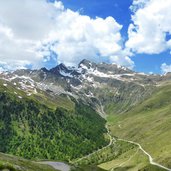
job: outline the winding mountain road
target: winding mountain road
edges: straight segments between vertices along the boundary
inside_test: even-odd
[[[123,139],[117,139],[118,141],[122,141],[133,144],[137,146],[138,146],[139,149],[147,156],[148,156],[150,164],[158,167],[168,171],[171,171],[171,169],[164,166],[156,162],[154,162],[154,160],[150,154],[146,151],[144,150],[142,146],[138,143],[136,142]],[[106,125],[107,133],[107,134],[110,139],[110,141],[108,145],[88,155],[81,158],[76,161],[77,162],[90,156],[95,153],[99,152],[100,150],[104,149],[112,144],[113,141],[117,141],[116,140],[115,138],[111,136],[110,131],[108,127],[108,125]],[[129,161],[131,158],[130,156]],[[113,171],[113,169],[110,170]]]
[[[129,162],[138,152],[139,149],[137,149],[135,153],[131,156],[129,157],[130,158],[118,165],[120,167],[124,165],[124,164]],[[109,171],[114,171],[115,168],[113,168]]]
[[[102,147],[102,148],[95,151],[81,158],[80,158],[73,162],[74,163],[78,162],[83,159],[85,159],[98,152],[112,145],[112,142],[116,140],[111,136],[108,126],[107,125],[105,126],[107,130],[107,134],[110,140],[109,144],[106,146]]]
[[[138,143],[131,141],[130,141],[123,139],[119,139],[117,140],[122,141],[130,143],[135,145],[139,147],[139,148],[144,154],[148,156],[150,164],[153,165],[157,166],[168,171],[171,171],[171,169],[164,166],[158,163],[154,162],[154,160],[150,154],[142,148],[142,146]]]
[[[139,147],[137,148],[139,149],[147,156],[148,156],[150,164],[158,167],[168,171],[171,171],[171,169],[164,166],[156,162],[154,162],[154,160],[150,154],[146,151],[143,148],[140,144],[136,142],[123,139],[117,139],[117,141],[123,141],[129,143],[133,144]],[[63,171],[70,171],[70,166],[64,163],[60,162],[52,162],[46,161],[48,162],[41,162],[41,163],[50,165],[51,166],[56,169]],[[110,140],[109,144],[107,146],[103,147],[100,149],[91,153],[90,154],[85,156],[81,158],[80,158],[74,162],[72,163],[74,163],[91,156],[92,155],[112,145],[113,141],[116,141],[116,139],[115,138],[111,136],[110,131],[108,127],[108,125],[106,125],[107,133],[108,136]],[[132,157],[130,157],[128,161],[123,162],[120,166],[129,161]],[[112,168],[111,171],[113,171],[114,168]],[[135,153],[136,154],[138,151]]]

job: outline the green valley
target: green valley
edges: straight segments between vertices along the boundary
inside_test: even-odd
[[[156,75],[146,75],[132,71],[128,69],[119,67],[114,64],[96,64],[84,59],[80,64],[79,70],[68,68],[62,64],[50,70],[43,69],[37,70],[18,70],[12,73],[2,73],[0,81],[0,139],[0,151],[2,152],[0,160],[2,169],[6,169],[10,171],[19,171],[23,169],[30,171],[38,170],[53,170],[62,166],[55,166],[69,164],[72,171],[160,171],[169,170],[171,161],[171,150],[170,140],[171,128],[170,124],[171,118],[170,114],[171,106],[171,89],[170,74],[164,76]],[[61,75],[61,69],[63,74],[64,72],[68,76]],[[54,162],[52,165],[48,163]],[[42,161],[44,167],[42,168]]]
[[[171,153],[170,139],[171,129],[170,125],[171,119],[171,111],[170,113],[171,107],[171,85],[167,83],[160,86],[156,88],[155,92],[148,99],[141,103],[131,110],[121,115],[110,115],[108,118],[111,132],[115,136],[126,140],[130,140],[141,144],[144,149],[154,158],[154,161],[164,165],[169,168],[171,167],[170,162],[171,164],[170,151]]]

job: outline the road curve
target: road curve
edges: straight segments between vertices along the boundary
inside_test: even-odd
[[[95,151],[87,155],[82,157],[83,158],[80,158],[73,162],[73,164],[80,161],[80,160],[85,159],[98,152],[112,145],[113,141],[115,141],[114,137],[113,139],[110,133],[110,131],[107,125],[107,123],[105,126],[107,130],[107,134],[110,140],[109,144],[106,146],[102,147],[102,148]]]
[[[55,169],[62,171],[70,171],[71,167],[70,169],[70,166],[62,162],[56,162],[48,161],[44,161],[42,162],[38,162],[41,164],[45,164],[51,166]]]
[[[130,141],[123,139],[118,139],[116,140],[127,142],[135,145],[138,146],[141,151],[148,156],[150,164],[153,165],[157,166],[168,171],[171,171],[171,169],[164,166],[158,163],[154,162],[154,160],[150,154],[142,148],[142,146],[138,143],[131,141]]]

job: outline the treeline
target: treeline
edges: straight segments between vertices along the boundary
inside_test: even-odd
[[[75,111],[68,111],[62,108],[57,108],[55,111],[42,104],[29,99],[18,99],[18,98],[6,93],[0,92],[0,151],[5,153],[9,153],[31,159],[47,159],[70,160],[83,156],[88,154],[93,151],[106,145],[107,143],[104,137],[104,133],[106,132],[105,125],[105,120],[100,117],[93,109],[86,105],[82,103],[75,102]]]

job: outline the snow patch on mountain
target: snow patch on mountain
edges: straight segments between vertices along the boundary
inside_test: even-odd
[[[59,72],[62,76],[67,77],[73,78],[73,75],[71,73],[67,73],[61,70]]]

